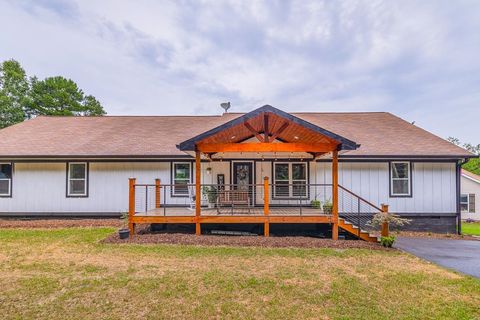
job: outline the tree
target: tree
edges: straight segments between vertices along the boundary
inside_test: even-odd
[[[78,88],[76,83],[69,79],[58,76],[56,77],[50,77],[40,81],[32,77],[29,110],[35,115],[51,115],[74,116],[85,116],[104,115],[105,113],[100,103],[91,95],[85,96],[82,90]]]
[[[474,145],[473,145],[469,143],[463,143],[463,146],[459,139],[452,137],[448,137],[447,140],[452,143],[458,146],[461,146],[471,152],[477,155],[480,155],[480,144]],[[474,173],[478,175],[480,175],[480,159],[478,158],[474,158],[472,159],[471,159],[466,163],[462,165],[462,168],[466,170]]]
[[[102,115],[106,114],[100,102],[94,97],[90,95],[85,95],[75,82],[60,76],[54,77],[50,77],[40,80],[35,76],[28,79],[25,70],[21,67],[20,63],[14,60],[7,60],[0,64],[0,129],[38,115],[86,116]]]
[[[23,121],[25,118],[25,105],[27,104],[29,88],[29,83],[25,71],[17,61],[13,60],[7,60],[0,64],[0,128],[2,128]]]

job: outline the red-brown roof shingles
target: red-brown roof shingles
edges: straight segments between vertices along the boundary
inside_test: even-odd
[[[0,157],[138,157],[164,157],[186,155],[175,146],[190,138],[216,127],[241,115],[237,113],[230,113],[220,116],[115,116],[93,117],[40,117],[0,130]],[[435,156],[468,157],[471,153],[401,119],[389,113],[292,113],[296,116],[339,135],[354,141],[361,145],[359,149],[344,153],[345,156]]]

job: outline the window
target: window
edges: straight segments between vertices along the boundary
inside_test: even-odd
[[[410,162],[390,162],[390,175],[391,179],[390,184],[390,188],[391,196],[402,196],[407,197],[411,196],[411,175]]]
[[[307,197],[307,167],[306,163],[274,163],[274,197],[279,198],[292,198]]]
[[[12,163],[0,163],[0,197],[9,197],[11,196],[12,176]]]
[[[476,213],[475,212],[475,194],[461,194],[460,199],[460,208],[462,212]]]
[[[68,168],[67,179],[68,177],[67,186],[67,196],[72,197],[88,197],[88,191],[87,193],[88,187],[88,167],[87,163],[68,163]]]
[[[172,177],[173,175],[173,195],[178,196],[189,196],[188,188],[188,184],[191,183],[191,162],[183,162],[181,163],[174,163],[172,168],[173,172]]]

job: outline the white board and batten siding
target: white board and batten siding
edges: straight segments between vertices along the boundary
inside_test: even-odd
[[[0,213],[32,213],[36,212],[45,213],[116,213],[125,212],[128,207],[128,178],[135,177],[140,184],[153,184],[155,178],[160,178],[163,184],[171,184],[171,162],[89,162],[89,194],[87,198],[66,198],[66,163],[27,163],[19,162],[15,164],[11,198],[0,198]],[[408,213],[456,213],[456,175],[454,163],[439,163],[417,162],[413,163],[412,197],[404,198],[395,198],[389,196],[389,162],[340,162],[339,167],[339,184],[378,206],[382,203],[389,204],[391,212]],[[230,184],[230,161],[202,163],[202,183],[215,184],[217,174],[225,174],[225,183]],[[310,163],[310,183],[331,183],[331,163],[327,162]],[[271,161],[257,161],[255,166],[256,184],[262,184],[264,175],[271,178]],[[171,198],[167,192],[168,203],[189,204],[189,198]],[[261,195],[257,195],[256,203],[262,203]],[[210,174],[205,173],[207,166],[211,168]]]

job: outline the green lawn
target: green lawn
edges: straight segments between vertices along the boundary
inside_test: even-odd
[[[363,249],[336,250],[332,249],[283,249],[179,246],[175,245],[124,245],[102,244],[97,242],[113,232],[112,228],[74,228],[70,229],[44,230],[0,229],[0,302],[2,319],[140,319],[189,318],[210,319],[215,318],[242,319],[480,319],[480,280],[458,274],[397,251],[371,251]]]
[[[463,222],[462,225],[462,233],[468,235],[476,235],[480,236],[480,222],[470,223]]]

